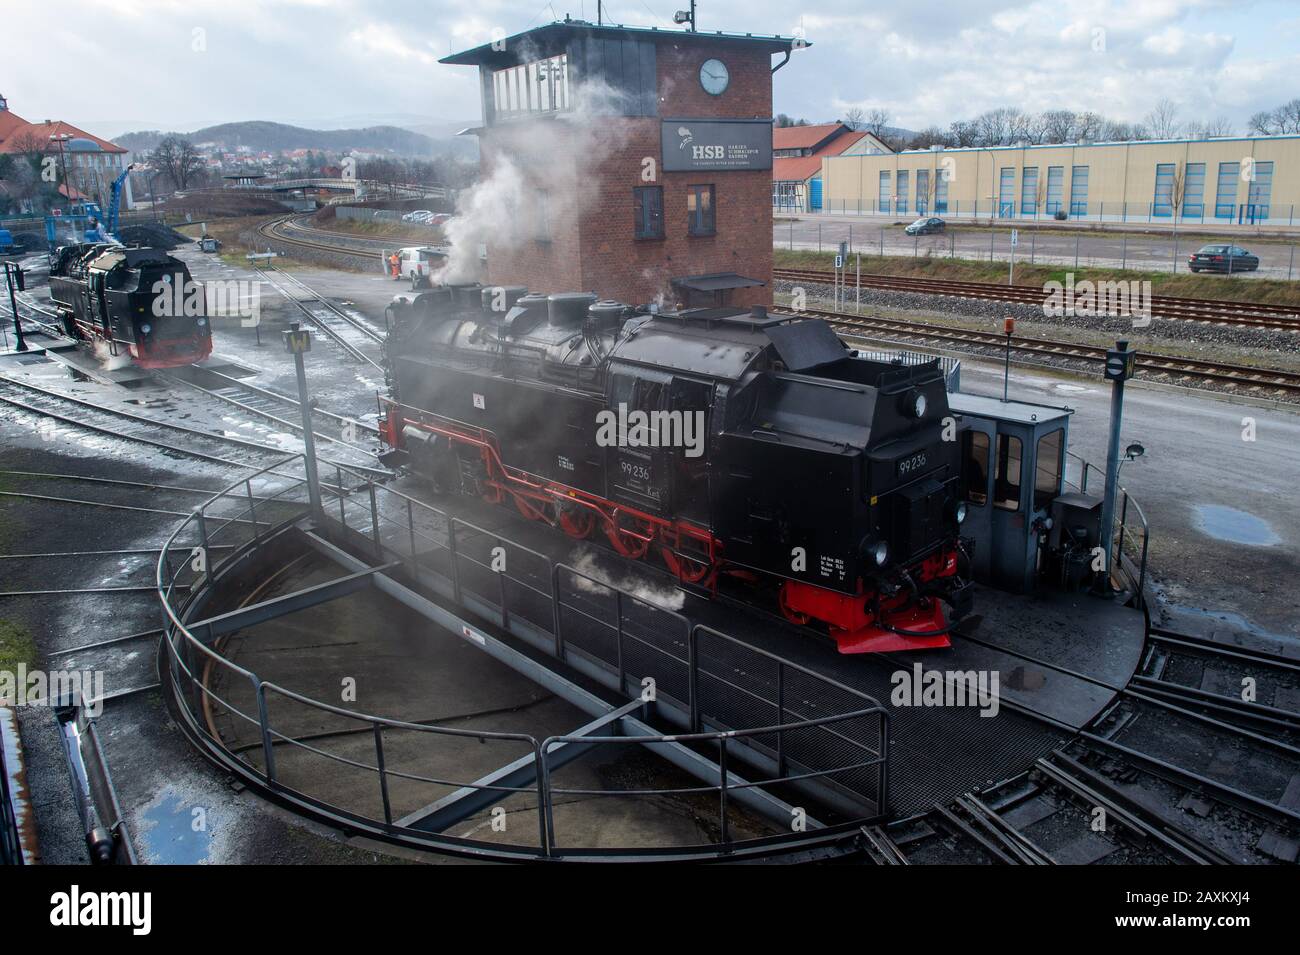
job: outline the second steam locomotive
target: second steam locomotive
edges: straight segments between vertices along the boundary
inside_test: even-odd
[[[520,287],[441,286],[394,302],[386,356],[391,390],[381,427],[388,463],[405,464],[447,491],[507,504],[578,539],[601,535],[622,555],[636,559],[657,555],[681,581],[712,591],[723,577],[774,603],[794,623],[823,623],[844,654],[948,646],[948,631],[969,609],[968,542],[961,537],[960,445],[938,362],[909,366],[870,360],[849,349],[825,322],[722,307],[661,314],[579,293],[535,295]]]
[[[201,288],[193,284],[186,263],[162,251],[149,248],[130,248],[104,243],[64,246],[52,255],[50,274],[50,295],[68,335],[105,350],[109,356],[128,355],[137,365],[147,368],[175,367],[201,361],[211,353],[211,332]]]

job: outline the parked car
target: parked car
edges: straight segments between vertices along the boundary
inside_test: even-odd
[[[1188,257],[1188,265],[1191,272],[1210,271],[1230,273],[1258,270],[1260,261],[1257,256],[1238,246],[1221,244],[1203,246]]]
[[[423,222],[433,215],[432,210],[414,210],[402,216],[402,220],[408,222]]]
[[[923,217],[916,220],[905,228],[905,234],[916,236],[930,234],[944,231],[946,227],[946,221],[937,217]]]
[[[429,286],[431,273],[438,269],[446,262],[446,250],[429,247],[407,247],[397,251],[400,261],[398,274],[394,279],[409,278],[413,291]]]
[[[444,213],[440,213],[432,216],[429,221],[429,225],[437,226],[441,225],[453,218],[452,214]]]

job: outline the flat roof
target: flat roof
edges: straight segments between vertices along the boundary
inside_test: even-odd
[[[948,395],[950,409],[958,413],[979,417],[1012,421],[1027,424],[1039,424],[1066,418],[1073,413],[1073,409],[1062,407],[1010,400],[1005,402],[998,398],[961,392],[955,392]]]
[[[515,42],[527,38],[531,42],[559,40],[574,35],[591,35],[612,38],[629,35],[642,38],[661,37],[674,42],[725,42],[763,46],[773,53],[790,51],[797,42],[801,46],[811,46],[806,40],[776,35],[714,31],[699,31],[630,26],[619,24],[596,24],[582,20],[563,20],[546,24],[442,58],[439,63],[455,65],[474,65],[500,60],[513,59],[512,49]]]
[[[1071,142],[1009,145],[953,147],[944,147],[939,149],[923,148],[899,151],[893,155],[910,156],[935,153],[1028,150],[1107,147],[1229,143],[1234,142],[1263,142],[1287,140],[1300,138],[1298,134],[1275,134],[1275,135],[1137,140],[1128,140],[1089,142]]]

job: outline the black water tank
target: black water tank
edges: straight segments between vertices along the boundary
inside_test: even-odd
[[[483,288],[481,294],[481,306],[485,311],[496,312],[503,314],[508,312],[519,300],[528,294],[528,289],[524,286],[489,286]]]
[[[560,327],[580,327],[586,319],[588,310],[597,300],[595,293],[556,293],[548,296],[548,316],[550,325]]]
[[[463,309],[481,308],[481,283],[468,283],[466,284],[454,284],[450,286],[456,307]]]
[[[421,292],[414,297],[413,307],[418,314],[427,315],[439,314],[450,309],[453,304],[453,294],[451,288],[446,286],[437,286],[428,290]]]
[[[589,306],[587,323],[589,328],[598,331],[602,331],[620,327],[627,307],[623,303],[611,300],[600,300]]]

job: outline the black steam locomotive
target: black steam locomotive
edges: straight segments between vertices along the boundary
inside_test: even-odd
[[[130,248],[104,243],[88,243],[61,247],[50,256],[50,296],[70,337],[103,346],[112,357],[126,353],[139,365],[148,368],[174,367],[200,361],[211,353],[211,334],[202,287],[193,284],[186,263],[162,251],[148,248]]]
[[[393,302],[386,350],[390,392],[381,426],[387,463],[408,466],[446,491],[512,504],[528,518],[547,522],[576,539],[601,533],[620,554],[637,559],[655,551],[680,580],[712,589],[720,574],[775,589],[781,612],[797,623],[824,622],[845,654],[947,646],[950,624],[940,602],[950,603],[954,620],[970,609],[960,528],[966,510],[959,492],[960,442],[937,361],[910,367],[866,359],[849,350],[826,323],[720,307],[659,314],[582,293],[535,295],[520,287],[488,287],[444,286]]]

